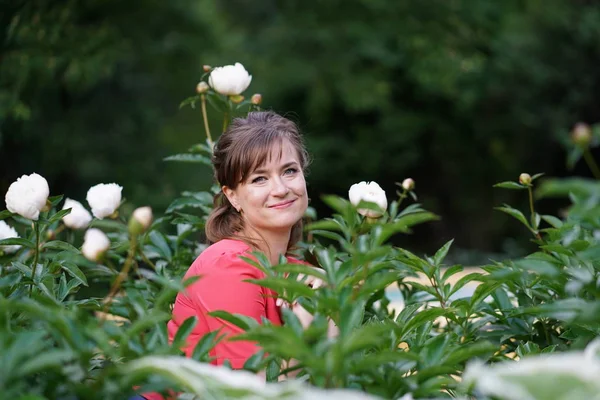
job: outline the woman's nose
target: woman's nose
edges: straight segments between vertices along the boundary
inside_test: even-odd
[[[271,191],[273,196],[284,196],[289,192],[289,188],[281,178],[277,178],[272,180],[273,184],[272,190]]]

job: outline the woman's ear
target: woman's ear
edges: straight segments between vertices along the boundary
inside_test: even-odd
[[[235,209],[239,212],[241,211],[241,208],[238,202],[237,196],[235,191],[227,186],[222,186],[222,190],[224,194]]]

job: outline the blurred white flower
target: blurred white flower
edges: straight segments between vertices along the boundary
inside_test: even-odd
[[[86,199],[92,210],[92,213],[96,218],[101,219],[110,216],[115,213],[119,206],[121,201],[121,195],[122,187],[115,183],[108,184],[99,184],[90,188],[87,193]]]
[[[232,96],[239,95],[247,89],[251,82],[252,78],[241,63],[237,63],[234,65],[230,65],[214,68],[209,77],[209,83],[212,88],[220,94]]]
[[[140,207],[135,210],[134,211],[131,218],[129,222],[129,232],[134,235],[140,234],[147,230],[150,226],[153,219],[153,215],[151,207],[147,206],[143,207]]]
[[[39,213],[45,208],[49,193],[49,187],[45,178],[36,173],[29,175],[23,175],[10,185],[5,197],[6,206],[9,211],[20,215],[28,219],[35,220],[39,219]]]
[[[530,184],[532,179],[530,175],[526,173],[521,173],[519,177],[519,183],[520,183],[524,185],[528,185]]]
[[[64,203],[63,210],[66,209],[71,208],[71,212],[67,215],[62,218],[63,222],[68,228],[75,229],[83,229],[87,227],[92,219],[92,215],[84,207],[80,202],[67,198]]]
[[[349,200],[355,207],[362,201],[375,203],[381,210],[381,212],[367,209],[358,209],[358,212],[362,215],[372,218],[378,218],[382,216],[384,211],[387,209],[387,200],[385,192],[376,182],[363,182],[358,183],[351,186],[349,192]]]
[[[526,356],[518,361],[497,363],[492,365],[485,365],[480,361],[473,361],[469,362],[463,375],[463,386],[468,387],[474,386],[476,390],[482,394],[496,398],[506,400],[571,399],[596,399],[600,390],[600,382],[597,378],[600,373],[600,361],[597,357],[598,342],[594,341],[583,351],[574,351]]]
[[[4,221],[0,221],[0,240],[12,238],[17,238],[19,237],[15,229],[10,226]],[[13,253],[19,250],[21,246],[17,245],[5,245],[0,247],[0,251],[5,252],[3,253],[9,254]]]
[[[85,257],[89,260],[95,262],[99,261],[102,255],[109,249],[110,245],[110,241],[106,235],[100,230],[95,228],[90,228],[92,229],[87,230],[84,237],[84,242],[82,248],[82,252]]]
[[[198,83],[196,87],[196,91],[199,95],[200,94],[204,93],[209,90],[209,86],[206,82],[202,81]]]
[[[414,190],[415,184],[414,180],[410,178],[406,178],[402,183],[402,188],[408,191]]]

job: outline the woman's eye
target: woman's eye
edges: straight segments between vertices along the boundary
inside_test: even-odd
[[[262,176],[257,176],[259,177],[255,177],[251,182],[252,183],[260,183],[267,179],[266,178]]]
[[[291,175],[296,173],[299,171],[295,168],[289,168],[285,170],[284,174],[287,175]]]

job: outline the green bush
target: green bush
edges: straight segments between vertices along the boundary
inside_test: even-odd
[[[0,394],[10,399],[91,399],[124,398],[137,391],[180,391],[206,398],[332,398],[449,398],[467,396],[478,398],[548,398],[549,380],[535,365],[562,365],[550,372],[562,384],[561,398],[589,398],[598,391],[595,376],[584,371],[599,367],[594,345],[581,352],[600,332],[600,183],[583,179],[552,179],[523,174],[517,182],[502,182],[496,187],[523,191],[531,205],[525,213],[506,205],[497,208],[524,224],[538,250],[522,259],[495,261],[457,279],[452,278],[466,268],[444,263],[452,241],[430,256],[420,256],[388,243],[394,235],[410,233],[413,226],[438,218],[415,204],[405,204],[414,192],[400,185],[397,195],[381,218],[364,218],[348,200],[333,195],[322,198],[332,209],[331,217],[320,219],[308,212],[307,240],[300,245],[299,256],[319,268],[288,264],[270,265],[261,253],[249,262],[265,272],[266,278],[254,283],[276,290],[285,301],[301,303],[315,318],[306,330],[290,310],[283,308],[283,327],[220,311],[214,314],[246,330],[238,339],[256,340],[262,348],[243,368],[255,372],[266,368],[268,385],[253,375],[208,365],[210,349],[218,338],[218,331],[203,337],[190,360],[183,358],[179,348],[197,321],[192,317],[184,323],[171,344],[165,327],[175,295],[192,281],[181,282],[181,276],[202,249],[196,242],[211,209],[214,190],[182,193],[151,226],[136,226],[132,218],[94,219],[89,226],[107,232],[111,247],[91,260],[87,250],[80,251],[81,235],[63,224],[70,211],[58,209],[62,196],[48,198],[48,208],[34,221],[5,210],[0,217],[12,223],[21,237],[0,240],[4,252],[0,259]],[[207,100],[224,112],[224,127],[232,116],[260,106],[254,103],[220,95],[210,90],[184,102],[205,108]],[[536,213],[534,199],[551,196],[569,197],[572,206],[560,217]],[[213,142],[193,146],[188,153],[169,157],[169,161],[208,163]],[[290,359],[297,360],[300,382],[275,383]],[[321,278],[326,285],[314,290],[295,280],[302,274]],[[402,310],[393,309],[387,287],[395,284],[402,298]],[[339,326],[339,336],[330,339],[326,332],[330,318]],[[518,377],[503,365],[523,359]],[[460,290],[473,281],[478,284],[471,296],[460,296]],[[578,154],[584,156],[594,141],[586,141]],[[361,202],[359,209],[378,209],[376,204]],[[503,391],[492,385],[502,381]]]

